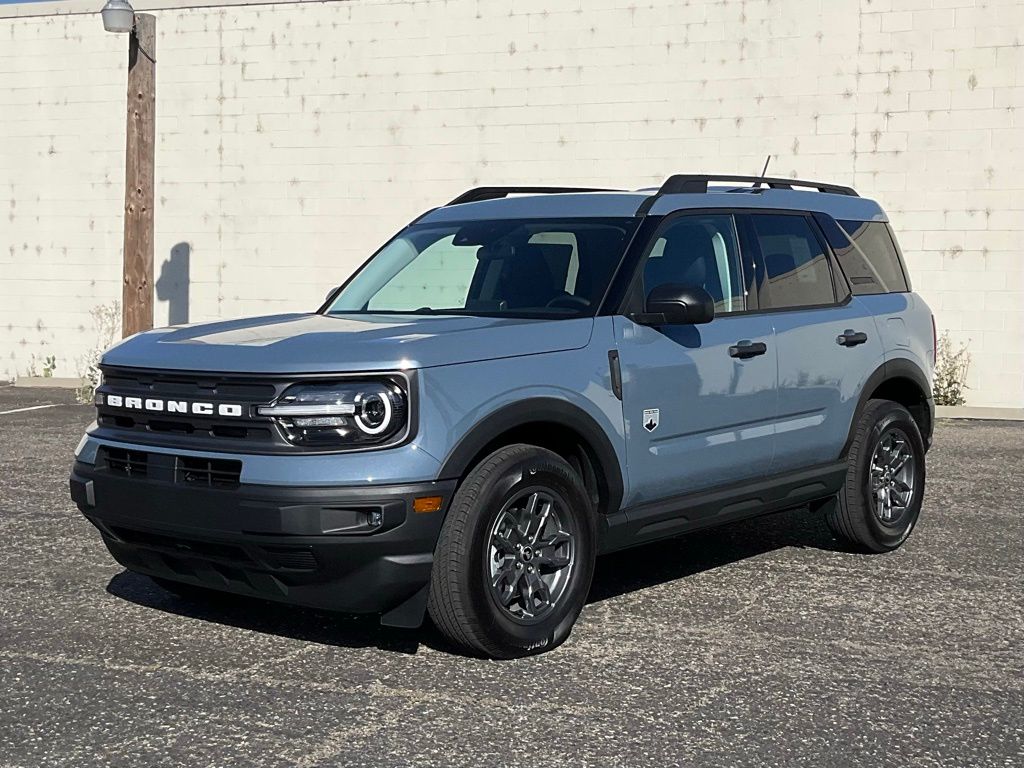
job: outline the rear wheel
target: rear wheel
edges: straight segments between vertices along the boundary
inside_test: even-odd
[[[500,449],[483,460],[461,483],[446,518],[436,550],[428,604],[431,620],[447,638],[469,652],[499,658],[511,658],[550,649],[565,641],[586,600],[593,572],[596,549],[596,530],[590,502],[579,475],[559,455],[538,447],[520,444]]]
[[[826,522],[837,537],[873,552],[889,551],[898,547],[906,540],[916,523],[921,509],[925,482],[925,455],[923,441],[916,423],[911,415],[903,406],[889,400],[870,400],[862,413],[849,452],[846,482],[834,501],[826,505]]]

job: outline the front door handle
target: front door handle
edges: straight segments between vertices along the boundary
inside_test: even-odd
[[[745,359],[765,354],[767,350],[767,345],[762,342],[752,342],[748,340],[742,340],[729,347],[729,355],[734,358]]]
[[[856,332],[851,329],[846,329],[843,334],[837,336],[836,343],[842,346],[848,347],[852,347],[857,345],[866,343],[868,338],[866,333],[862,332]]]

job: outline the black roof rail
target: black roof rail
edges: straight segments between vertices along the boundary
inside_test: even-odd
[[[503,198],[513,194],[550,194],[622,191],[617,190],[598,188],[555,187],[537,186],[510,186],[506,187],[479,187],[468,190],[447,204],[447,206],[493,199]]]
[[[797,179],[759,176],[721,175],[701,175],[679,174],[668,178],[659,190],[658,194],[693,193],[705,193],[709,182],[731,182],[748,183],[756,187],[765,185],[771,188],[786,189],[801,187],[813,189],[819,192],[855,196],[860,196],[853,188],[835,184]]]
[[[793,187],[803,187],[813,189],[819,192],[853,196],[860,196],[853,188],[834,184],[796,179],[759,176],[688,174],[674,174],[666,180],[655,194],[645,200],[638,209],[637,215],[645,215],[660,196],[670,194],[702,194],[707,192],[709,182],[734,182],[751,184],[754,189],[766,184],[769,188],[784,189],[793,189]]]

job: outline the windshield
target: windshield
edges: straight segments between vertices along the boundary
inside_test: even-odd
[[[462,314],[531,317],[573,317],[594,315],[636,225],[636,219],[539,220],[497,220],[410,226],[381,249],[342,289],[328,308],[327,313],[389,313]]]

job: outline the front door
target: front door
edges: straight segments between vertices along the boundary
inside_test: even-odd
[[[766,475],[772,459],[777,370],[771,321],[764,315],[749,312],[753,299],[748,290],[751,270],[744,270],[734,218],[728,214],[685,214],[668,218],[648,248],[633,296],[647,296],[654,287],[670,282],[705,288],[715,301],[715,319],[708,324],[646,326],[620,315],[614,318],[622,375],[629,483],[625,503],[629,506]]]

